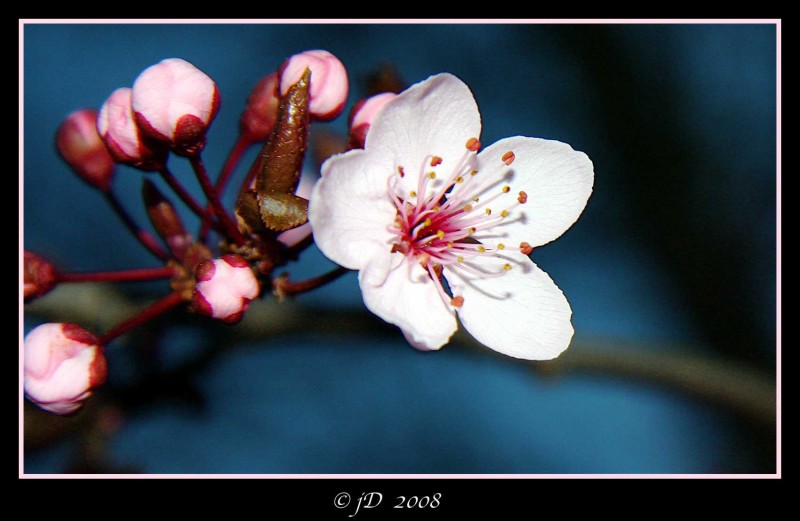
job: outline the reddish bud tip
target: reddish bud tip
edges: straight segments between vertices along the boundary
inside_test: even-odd
[[[62,122],[57,131],[56,138],[56,146],[63,159],[83,180],[92,186],[103,191],[109,191],[115,170],[115,162],[99,135],[96,127],[97,111],[90,109],[82,109],[72,113]]]
[[[280,99],[277,91],[278,85],[278,73],[273,72],[261,79],[250,93],[246,107],[241,116],[240,125],[242,134],[251,141],[266,141],[275,125]]]
[[[195,275],[196,282],[192,299],[192,308],[195,312],[218,319],[229,324],[240,321],[251,300],[257,297],[260,292],[260,286],[252,270],[245,259],[237,255],[226,255],[222,258],[214,259],[200,264],[196,270]]]
[[[350,148],[363,148],[365,144],[367,133],[374,120],[388,102],[397,97],[397,93],[385,92],[361,100],[352,108],[349,118],[349,125],[350,129],[349,144]]]
[[[56,271],[52,264],[30,252],[24,251],[24,299],[26,302],[42,296],[54,288],[57,283],[57,276]]]

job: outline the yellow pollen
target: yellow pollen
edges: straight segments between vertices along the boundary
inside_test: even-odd
[[[512,266],[510,264],[506,263],[503,267],[504,270],[508,271],[512,269]]]
[[[409,192],[410,197],[416,197],[417,195],[416,191],[413,191],[413,190]]]
[[[499,250],[503,250],[505,247],[506,246],[502,243],[500,243],[497,245],[497,249]]]
[[[455,181],[457,182],[455,183],[461,183],[465,180],[464,179],[462,176],[458,176]]]
[[[506,185],[502,188],[502,192],[504,193],[508,193],[510,190],[510,186]]]
[[[431,179],[435,179],[436,177],[436,176],[435,172],[430,172],[429,171],[428,176]]]
[[[472,198],[472,201],[476,203],[479,202],[479,198],[476,196]]]
[[[452,248],[453,247],[453,243],[452,242],[448,242],[447,245],[448,248]]]
[[[423,223],[423,227],[427,227],[431,225],[432,222],[430,218],[426,218],[424,222]]]
[[[485,253],[486,250],[484,246],[480,246],[476,249],[481,253]]]
[[[466,214],[467,213],[471,212],[473,207],[469,204],[467,204],[463,206],[463,210]]]
[[[476,232],[476,228],[474,227],[470,227],[468,231],[470,235],[471,234],[474,234]]]
[[[492,212],[490,208],[486,208],[485,211],[485,212],[487,215],[491,215],[491,211]]]
[[[445,232],[441,230],[438,230],[436,235],[439,239],[443,239],[445,235]]]
[[[507,217],[509,213],[507,210],[503,210],[501,213],[502,218],[503,217]]]
[[[457,262],[462,263],[464,262],[464,260],[463,256],[458,256],[457,258]]]
[[[475,175],[479,172],[478,171],[477,169],[470,171],[470,175],[474,176]]]

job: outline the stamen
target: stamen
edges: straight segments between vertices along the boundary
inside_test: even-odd
[[[528,196],[527,196],[526,192],[522,191],[520,191],[519,194],[518,199],[517,199],[520,204],[525,204],[527,201]]]
[[[507,263],[503,265],[503,269],[507,271],[511,270],[512,268],[513,267],[509,264]]]
[[[464,302],[464,298],[461,296],[456,296],[451,299],[451,305],[458,308],[462,307]]]
[[[507,165],[511,165],[515,159],[515,155],[513,151],[509,151],[502,156],[501,160]]]
[[[485,211],[486,215],[491,215],[492,212],[490,208],[486,208]]]
[[[503,217],[507,217],[509,213],[508,210],[504,210],[501,212],[501,216]]]
[[[405,175],[405,174],[404,170],[402,166],[398,166],[397,170],[400,177],[404,177]]]
[[[505,247],[506,246],[502,243],[500,243],[497,245],[497,249],[499,250],[503,250]]]
[[[458,176],[455,181],[457,183],[462,183],[464,180],[465,179],[461,176]]]
[[[417,192],[413,190],[409,192],[410,197],[415,197],[417,196]]]
[[[433,156],[433,157],[430,162],[430,166],[433,167],[437,166],[442,163],[442,158],[438,156]]]
[[[481,145],[480,141],[477,138],[473,137],[468,140],[466,144],[466,148],[474,152],[480,149]]]
[[[532,253],[533,247],[527,242],[521,242],[519,247],[521,252],[525,255],[529,255]]]
[[[510,191],[510,187],[509,185],[505,185],[502,189],[503,194],[504,193],[508,193]]]
[[[427,174],[430,179],[435,179],[436,177],[436,176],[435,172],[432,171]]]

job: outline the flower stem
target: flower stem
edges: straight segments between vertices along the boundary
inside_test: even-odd
[[[294,282],[288,281],[288,275],[284,275],[275,279],[273,283],[273,289],[279,300],[283,300],[286,296],[292,296],[318,288],[337,279],[351,270],[339,266],[325,274],[306,280]]]
[[[99,344],[104,345],[121,335],[165,313],[180,304],[184,301],[180,292],[174,291],[156,302],[136,315],[121,323],[114,327],[99,338]]]
[[[212,184],[204,164],[199,154],[189,157],[191,164],[207,198],[210,204],[213,208],[220,222],[220,224],[227,238],[235,242],[237,245],[242,246],[246,243],[246,239],[238,229],[236,224],[226,211],[219,198],[219,195]]]
[[[151,234],[137,225],[121,204],[116,196],[110,190],[103,193],[107,201],[129,230],[137,239],[144,246],[159,259],[166,262],[170,257]]]
[[[157,268],[150,268],[103,272],[77,273],[57,273],[57,280],[60,282],[93,282],[97,281],[116,282],[130,282],[152,280],[170,278],[175,275],[175,270],[171,267],[161,267]]]
[[[213,209],[211,207],[204,209],[192,196],[178,180],[173,175],[165,165],[159,172],[162,177],[178,196],[204,223],[208,222],[208,225],[214,225],[215,223],[210,222],[210,217]]]
[[[222,196],[226,185],[244,154],[253,142],[240,133],[224,164],[220,175],[215,184],[216,192]],[[203,219],[199,235],[199,240],[205,243],[211,223],[208,221],[208,213]],[[209,205],[206,209],[207,213],[213,209]]]

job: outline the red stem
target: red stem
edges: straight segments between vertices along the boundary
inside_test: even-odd
[[[216,223],[210,222],[210,218],[213,213],[210,205],[207,210],[201,206],[185,188],[166,167],[165,167],[158,171],[162,177],[184,203],[205,223],[216,226]]]
[[[160,267],[158,268],[150,268],[126,270],[107,272],[73,273],[57,273],[57,280],[60,282],[87,282],[98,281],[121,282],[130,282],[152,280],[170,278],[175,275],[175,270],[171,267]]]
[[[296,295],[305,292],[318,288],[337,279],[351,270],[339,266],[325,274],[306,280],[294,282],[290,282],[285,276],[278,278],[274,281],[274,288],[278,294],[283,297]]]
[[[235,143],[228,156],[218,179],[215,185],[216,192],[221,196],[224,192],[226,185],[247,149],[254,143],[241,133]],[[210,226],[208,218],[209,214],[212,210],[211,204],[206,207],[207,213],[203,220],[199,234],[199,240],[205,243]]]
[[[114,327],[99,338],[99,344],[104,345],[121,335],[163,314],[182,303],[184,301],[179,291],[175,291],[162,298],[138,314]]]
[[[238,229],[236,224],[226,211],[219,198],[219,196],[211,182],[204,164],[199,154],[189,157],[191,164],[209,202],[212,206],[228,239],[233,240],[237,245],[242,246],[246,243],[246,239]]]
[[[162,261],[166,262],[170,257],[152,235],[137,225],[123,207],[115,195],[110,191],[103,192],[107,201],[129,230],[137,239],[141,244]]]

